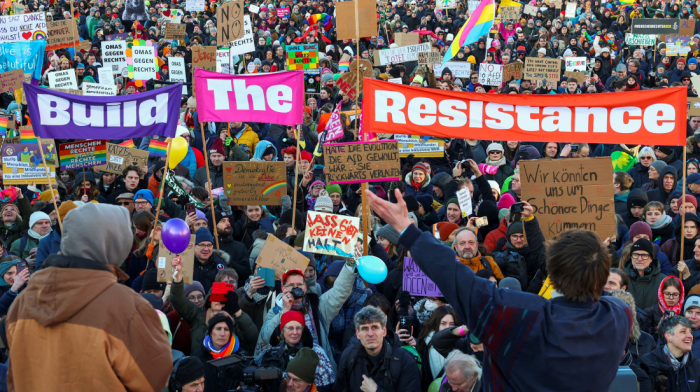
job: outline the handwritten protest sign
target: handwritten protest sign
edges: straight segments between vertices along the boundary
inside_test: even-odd
[[[499,64],[482,64],[479,68],[479,83],[486,86],[500,86],[502,83],[502,70],[503,66]]]
[[[48,73],[49,85],[52,88],[78,89],[77,82],[75,72],[73,69],[68,69],[66,70],[52,72]]]
[[[324,156],[327,170],[326,177],[329,184],[343,184],[382,181],[393,181],[400,180],[401,174],[398,145],[396,140],[384,140],[380,141],[324,144]]]
[[[281,280],[282,276],[287,270],[296,269],[305,270],[310,261],[309,259],[283,241],[277,238],[273,235],[268,235],[265,243],[256,260],[256,265],[266,268],[272,268],[275,272],[275,279]]]
[[[471,194],[468,188],[465,187],[456,192],[460,209],[462,212],[462,216],[465,217],[472,215],[473,211],[472,200]]]
[[[412,45],[416,45],[420,43],[420,35],[417,33],[395,33],[394,35],[395,43],[400,47],[408,46]]]
[[[455,9],[456,7],[456,0],[437,0],[436,3],[436,9],[440,10],[447,9]]]
[[[23,69],[18,69],[16,70],[0,73],[0,94],[11,90],[21,89],[24,78]]]
[[[616,233],[616,224],[614,212],[614,197],[612,161],[609,157],[579,159],[520,161],[522,190],[522,199],[531,204],[545,238],[549,240],[561,233],[571,229],[582,229],[596,232],[602,239],[613,238]]]
[[[536,5],[528,4],[527,3],[524,7],[523,12],[525,14],[533,16],[536,16],[538,9]]]
[[[216,11],[218,36],[221,40],[219,43],[223,45],[228,45],[229,42],[243,37],[244,31],[244,7],[243,0],[237,0],[233,1],[227,2],[218,7]]]
[[[168,59],[170,72],[169,73],[169,78],[171,82],[179,82],[183,83],[182,90],[183,94],[187,94],[187,86],[184,85],[186,82],[185,59],[181,57],[169,57]]]
[[[576,80],[576,81],[579,86],[586,82],[587,74],[583,72],[571,71],[566,71],[564,76],[565,76],[570,80]]]
[[[688,116],[700,116],[700,98],[687,98],[687,112]]]
[[[343,74],[336,83],[337,87],[350,97],[351,100],[355,101],[357,97],[364,89],[364,77],[372,77],[372,65],[369,60],[364,59],[360,59],[358,64],[358,60],[354,59],[350,65],[350,71]],[[358,68],[360,72],[359,76],[357,72]]]
[[[38,144],[24,144],[6,143],[2,145],[2,157],[3,179],[3,184],[22,185],[28,185],[33,183],[40,184],[48,184],[48,180],[46,174]],[[55,174],[56,152],[53,144],[42,144],[51,178],[55,178]]]
[[[158,250],[157,275],[157,282],[165,282],[169,280],[173,280],[173,275],[172,260],[178,255],[171,252],[164,246],[160,246]],[[195,235],[192,234],[188,245],[185,251],[180,254],[182,267],[181,271],[184,284],[191,284],[193,280],[194,264],[194,257]]]
[[[424,140],[417,136],[395,134],[394,137],[398,141],[399,153],[400,158],[404,158],[411,154],[417,157],[440,157],[444,156],[444,141],[433,138],[431,138]]]
[[[59,148],[60,170],[73,170],[106,164],[106,142],[102,140],[90,140],[90,141],[60,144]]]
[[[500,10],[501,18],[507,20],[513,20],[518,18],[520,14],[520,7],[518,6],[502,6],[498,9]]]
[[[523,66],[522,62],[517,61],[506,65],[503,69],[503,74],[502,81],[508,82],[514,79],[522,79],[523,75]]]
[[[47,45],[45,51],[71,47],[77,42],[79,41],[77,30],[77,26],[73,18],[48,22],[47,25],[48,30]]]
[[[166,23],[165,38],[169,39],[178,40],[186,38],[186,24]]]
[[[443,64],[440,63],[433,65],[433,72],[437,75],[441,75],[444,68],[449,68],[455,78],[469,78],[471,74],[471,62],[464,62],[448,61],[447,63]]]
[[[569,57],[564,59],[565,65],[565,71],[577,71],[584,72],[586,71],[587,59],[586,57]]]
[[[415,264],[411,257],[404,257],[403,268],[403,290],[408,291],[410,295],[419,296],[438,297],[442,297],[443,295],[435,283],[427,277],[423,271]]]
[[[696,20],[694,19],[681,19],[681,23],[679,29],[679,35],[684,36],[693,36],[695,33],[695,28]]]
[[[359,238],[360,226],[360,218],[326,213],[307,211],[307,224],[304,236],[304,245],[303,250],[308,252],[345,257],[354,257],[354,248]]]
[[[19,42],[46,39],[48,29],[44,12],[37,12],[33,13],[16,15],[0,15],[0,43]]]
[[[414,61],[418,60],[418,54],[422,52],[427,52],[431,50],[431,45],[428,43],[422,43],[420,44],[407,46],[375,52],[379,59],[380,65],[395,64],[410,61]],[[352,2],[348,2],[346,3],[352,4]],[[339,5],[344,3],[338,3]]]
[[[255,42],[253,34],[252,25],[251,20],[249,15],[245,15],[244,18],[243,37],[234,40],[229,43],[230,51],[230,55],[243,55],[244,53],[251,52],[255,50]]]
[[[318,44],[300,44],[298,45],[287,45],[285,49],[287,57],[287,70],[295,70],[318,69]]]
[[[113,72],[112,71],[111,67],[102,67],[98,68],[98,73],[99,83],[109,85],[115,85],[115,81]]]
[[[229,205],[246,205],[251,204],[274,205],[281,205],[281,198],[287,194],[286,169],[284,162],[224,162],[223,170],[224,180],[224,190],[229,199]]]
[[[204,0],[186,0],[185,10],[189,12],[194,11],[200,12],[201,11],[205,11],[205,7]]]
[[[135,148],[131,148],[111,143],[107,143],[107,164],[103,166],[99,170],[122,175],[123,169],[130,165],[134,165],[140,168],[146,165],[149,157],[149,152]]]
[[[340,40],[356,38],[356,19],[359,26],[359,38],[373,36],[377,34],[378,28],[376,14],[376,2],[373,0],[357,0],[357,3],[353,2],[339,2],[335,4],[336,10],[336,15],[341,16],[336,18],[337,26],[337,39]],[[358,9],[358,15],[356,15],[355,10],[356,5]]]
[[[565,16],[567,18],[574,18],[576,17],[577,5],[576,3],[567,3],[566,7]]]
[[[191,48],[193,53],[192,62],[192,66],[211,71],[216,71],[216,47],[210,46],[195,46]]]
[[[545,79],[548,81],[552,81],[556,82],[560,80],[561,60],[557,59],[537,58],[532,58],[528,57],[525,62],[524,73],[524,78],[530,80],[540,80]]]
[[[105,84],[97,83],[83,82],[81,86],[82,87],[83,95],[88,96],[116,96],[117,90],[117,86],[114,84]]]
[[[418,63],[421,65],[425,65],[440,64],[442,61],[442,57],[439,52],[428,51],[430,52],[422,52],[418,54]]]
[[[651,46],[655,45],[656,37],[655,35],[647,34],[631,34],[627,33],[629,34],[625,34],[625,42],[627,45],[646,46]]]

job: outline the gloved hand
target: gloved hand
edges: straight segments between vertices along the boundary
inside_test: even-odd
[[[225,304],[223,309],[227,312],[232,316],[235,316],[237,312],[241,310],[239,303],[239,298],[236,292],[232,290],[226,294],[226,299]]]
[[[233,138],[229,136],[229,137],[226,138],[224,144],[228,147],[233,142]]]

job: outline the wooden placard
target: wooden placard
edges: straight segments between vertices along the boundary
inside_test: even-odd
[[[355,6],[357,5],[358,9],[359,37],[362,38],[377,35],[376,1],[372,0],[356,0],[356,2],[350,1],[335,3],[336,8],[337,36],[338,40],[357,38],[356,29],[356,19]]]
[[[412,45],[418,45],[420,36],[419,33],[394,33],[394,42],[400,47]]]
[[[72,47],[79,41],[75,20],[73,18],[67,19],[47,22],[47,28],[48,32],[46,50],[51,50]]]
[[[586,81],[587,75],[586,73],[574,71],[566,71],[564,74],[568,79],[572,79],[576,80],[578,85],[581,86]]]
[[[22,69],[16,69],[18,70],[9,71],[0,73],[0,93],[8,92],[12,90],[23,89],[22,84],[24,80],[24,75]]]
[[[544,159],[529,161],[520,161],[522,192],[522,199],[527,201],[534,207],[534,211],[546,240],[550,240],[560,233],[573,229],[582,229],[596,232],[602,240],[616,236],[616,225],[614,209],[613,167],[611,157],[600,157],[598,158],[576,158],[559,160]]]
[[[224,3],[218,7],[216,12],[217,22],[217,32],[220,39],[219,44],[222,45],[226,45],[230,42],[242,38],[244,35],[244,4],[243,0],[237,0]]]
[[[267,239],[256,260],[256,265],[262,267],[275,269],[275,280],[281,280],[283,274],[290,269],[299,269],[304,272],[310,261],[309,259],[283,241],[278,239],[273,235],[268,235]]]
[[[523,75],[523,63],[519,61],[515,61],[515,62],[505,65],[503,69],[503,76],[502,80],[507,83],[514,79],[522,79]]]
[[[166,26],[165,35],[165,39],[169,39],[178,40],[186,38],[186,25],[182,24],[168,23]]]
[[[396,181],[401,179],[401,171],[399,159],[399,150],[397,140],[390,140],[363,142],[339,143],[324,144],[324,157],[327,169],[326,178],[329,184],[347,184],[380,181]]]
[[[428,52],[422,52],[418,54],[418,61],[419,65],[426,65],[430,66],[433,64],[440,64],[442,61],[442,57],[439,52],[430,51]]]
[[[82,40],[84,41],[79,41],[76,46],[76,50],[83,52],[88,52],[90,51],[92,46],[92,42],[88,40]]]
[[[355,217],[343,216],[334,214],[308,211],[303,250],[308,252],[345,257],[354,257],[354,248],[359,238],[360,230],[360,217]]]
[[[281,198],[287,194],[286,165],[282,162],[255,161],[245,162],[223,162],[224,190],[229,200],[229,205],[249,205],[253,204],[268,205],[282,205]]]
[[[531,80],[529,81],[547,79],[545,80],[557,82],[560,80],[561,70],[561,59],[531,58],[527,57],[525,62],[524,71],[524,79]]]
[[[146,165],[149,157],[149,152],[134,148],[127,147],[111,143],[107,143],[107,165],[97,166],[103,171],[121,175],[124,169],[131,164],[141,168]]]
[[[172,261],[176,255],[168,250],[165,246],[161,244],[158,251],[157,268],[157,282],[166,282],[170,276],[170,280],[173,280],[172,273],[173,275]],[[192,233],[187,249],[180,254],[182,262],[181,263],[182,267],[181,272],[183,276],[183,282],[186,284],[192,284],[193,277],[195,252],[194,254],[195,238],[197,237]]]
[[[687,116],[700,116],[700,98],[687,98]]]

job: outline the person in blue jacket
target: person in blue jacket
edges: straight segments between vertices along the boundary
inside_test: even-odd
[[[410,251],[415,263],[439,288],[446,300],[455,310],[473,338],[483,343],[484,353],[483,390],[522,391],[607,391],[615,377],[629,337],[633,317],[630,307],[618,299],[603,293],[611,265],[605,246],[595,233],[581,230],[570,230],[548,245],[546,261],[550,279],[557,290],[551,300],[532,294],[497,288],[493,282],[475,276],[471,269],[456,261],[455,252],[442,244],[430,233],[423,233],[411,224],[401,193],[396,191],[397,204],[391,204],[366,191],[371,206],[378,216],[401,233],[400,243]],[[526,207],[521,219],[528,221],[533,219],[533,209]]]

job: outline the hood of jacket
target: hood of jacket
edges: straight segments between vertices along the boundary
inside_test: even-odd
[[[629,276],[631,280],[639,282],[649,282],[653,280],[654,276],[658,275],[661,271],[660,264],[657,258],[654,258],[648,268],[651,268],[651,272],[642,276],[641,276],[633,266],[631,258],[630,258],[624,263],[625,271]],[[655,249],[655,253],[659,251]]]
[[[699,148],[695,139],[694,134],[693,136],[689,136],[686,140],[686,153],[689,154],[696,153],[700,153],[700,146]]]
[[[426,188],[431,182],[431,178],[430,174],[426,173],[426,177],[423,183],[422,185],[421,183],[421,188]],[[406,174],[405,179],[406,184],[412,184],[412,172],[410,172]]]
[[[262,161],[263,159],[263,154],[266,149],[271,146],[274,149],[275,153],[273,157],[273,161],[276,161],[278,156],[278,152],[276,146],[272,143],[267,140],[262,140],[258,142],[258,143],[255,147],[255,152],[253,158]]]
[[[667,165],[660,171],[659,176],[657,180],[657,184],[659,191],[666,195],[668,195],[673,192],[676,188],[678,184],[678,176],[676,170],[673,166]],[[671,191],[667,192],[663,186],[663,177],[668,174],[673,175],[674,181]]]
[[[648,202],[648,198],[647,193],[638,188],[630,190],[627,197],[627,210],[631,215],[631,208],[635,206],[645,206]]]
[[[682,219],[675,219],[674,230],[674,236],[675,240],[679,243],[683,240],[682,227]],[[700,217],[697,216],[697,214],[685,213],[685,222],[692,221],[696,222],[697,227],[700,228]],[[694,238],[692,241],[694,242]],[[691,239],[688,240],[691,241]],[[686,245],[687,248],[687,242]]]

